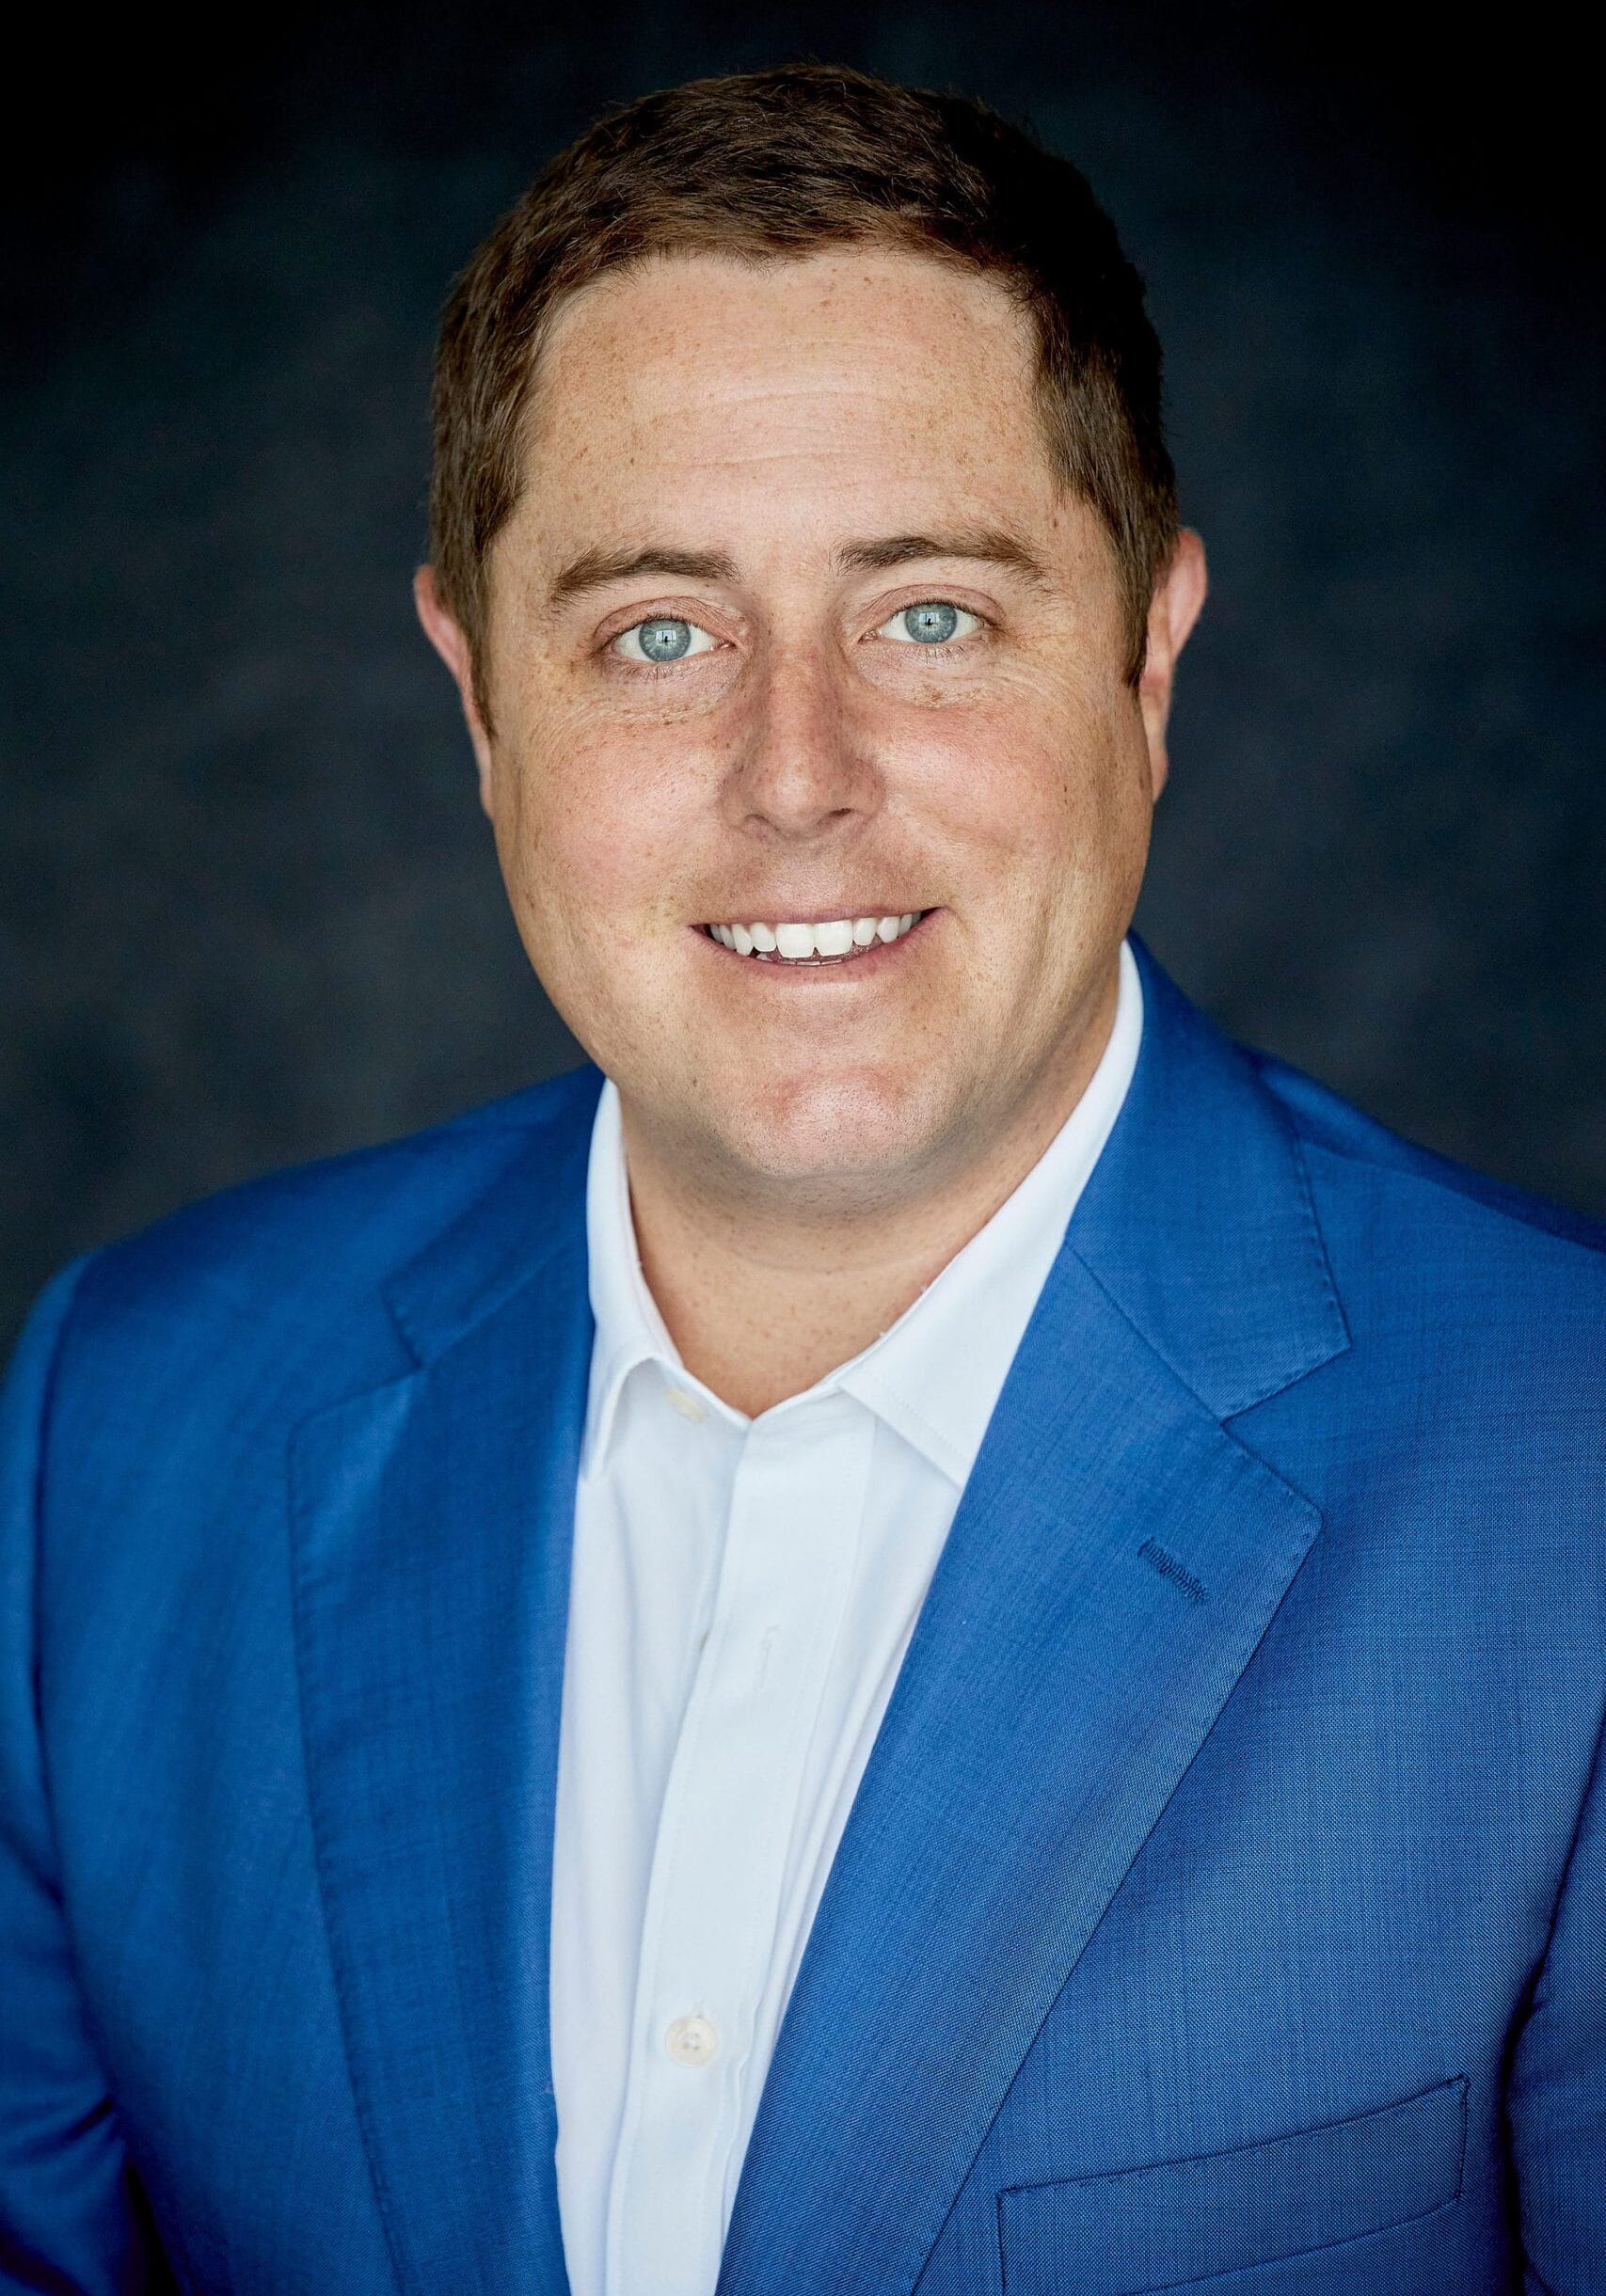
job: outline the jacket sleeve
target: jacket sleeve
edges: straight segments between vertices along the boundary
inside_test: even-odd
[[[1517,2174],[1525,2296],[1596,2296],[1606,2288],[1606,1734],[1603,1730],[1545,1958],[1526,2023],[1519,2038],[1508,2092],[1510,2130]]]
[[[140,2296],[172,2288],[125,2157],[114,2105],[85,2023],[60,1893],[39,1720],[35,1639],[35,1559],[43,1481],[44,1438],[61,1337],[85,1262],[60,1275],[42,1297],[24,1335],[0,1399],[0,2291],[48,2291],[50,2296]]]

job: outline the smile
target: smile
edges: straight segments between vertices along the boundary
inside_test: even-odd
[[[919,910],[898,914],[810,922],[709,924],[703,928],[708,935],[737,955],[767,962],[813,965],[847,963],[902,939],[930,912]]]

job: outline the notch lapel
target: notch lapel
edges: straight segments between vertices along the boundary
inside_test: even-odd
[[[1318,1511],[1236,1440],[1221,1421],[1328,1359],[1346,1344],[1292,1134],[1242,1056],[1216,1037],[1143,955],[1145,1041],[1129,1099],[1039,1302],[954,1521],[830,1876],[784,2023],[737,2195],[718,2296],[789,2296],[800,2288],[910,2291],[1037,2031],[1262,1639],[1319,1527]]]
[[[553,2157],[556,2130],[548,2027],[548,1949],[555,1780],[573,1509],[591,1340],[584,1227],[584,1172],[597,1077],[584,1070],[533,1142],[526,1135],[495,1186],[396,1286],[391,1306],[420,1367],[395,1383],[322,1412],[299,1431],[293,1464],[295,1617],[309,1784],[320,1878],[354,2090],[399,2282],[410,2296],[552,2296],[565,2288]]]

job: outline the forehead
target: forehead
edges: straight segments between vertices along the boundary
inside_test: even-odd
[[[775,531],[805,522],[863,524],[867,512],[966,511],[1001,516],[1050,509],[1054,488],[1036,388],[1036,350],[1029,324],[1004,289],[984,275],[904,251],[854,246],[756,263],[708,254],[673,256],[604,277],[561,307],[544,346],[527,423],[524,514],[534,513],[543,530],[612,525],[649,509],[657,522],[765,520]]]

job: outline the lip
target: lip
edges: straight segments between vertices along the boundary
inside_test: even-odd
[[[842,986],[856,982],[869,983],[898,964],[905,951],[924,938],[943,913],[939,908],[928,909],[904,936],[890,943],[876,942],[868,948],[845,958],[767,961],[755,956],[743,957],[716,941],[701,923],[687,928],[708,955],[765,981],[787,981]]]

